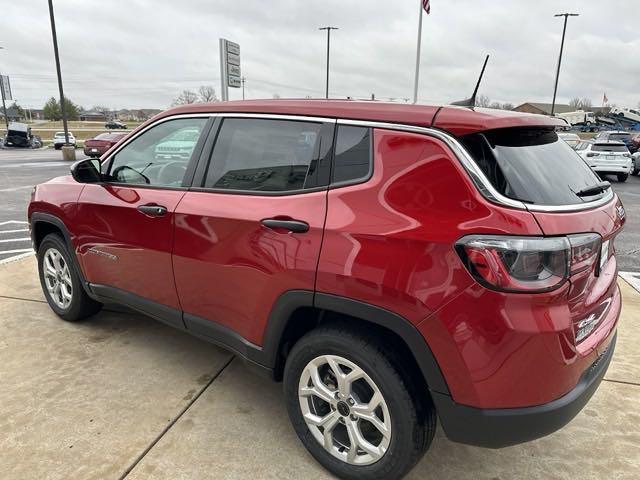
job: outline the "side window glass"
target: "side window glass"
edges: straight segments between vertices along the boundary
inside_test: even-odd
[[[223,121],[212,155],[204,186],[208,188],[248,191],[259,191],[282,192],[303,189],[310,170],[316,166],[317,146],[323,124],[297,121],[258,119],[240,119],[228,118]]]
[[[340,125],[338,129],[336,143],[334,164],[333,179],[334,183],[354,180],[366,178],[369,174],[371,166],[371,129],[363,127],[344,126]]]
[[[195,147],[208,118],[186,118],[163,122],[143,133],[115,154],[112,160],[108,175],[111,182],[160,186],[181,186]]]

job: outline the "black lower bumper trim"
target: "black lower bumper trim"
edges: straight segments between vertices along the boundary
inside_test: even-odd
[[[520,408],[490,409],[481,409],[458,404],[453,401],[450,396],[433,392],[431,393],[444,431],[450,440],[467,444],[491,448],[500,448],[525,442],[539,438],[558,430],[571,421],[587,403],[598,387],[608,368],[615,348],[616,338],[614,335],[607,350],[586,370],[573,390],[556,400],[539,406]]]

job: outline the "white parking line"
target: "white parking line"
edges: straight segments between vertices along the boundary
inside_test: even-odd
[[[619,272],[619,276],[625,280],[628,283],[636,290],[640,292],[640,272]]]
[[[23,221],[9,220],[10,221],[6,221],[0,222],[0,226],[11,224],[28,224],[28,222],[27,221]]]
[[[26,241],[30,241],[32,239],[28,237],[21,237],[23,238],[4,239],[0,239],[0,243],[20,242]],[[0,253],[2,253],[1,250]]]
[[[10,188],[0,189],[0,192],[13,192],[26,189],[30,189],[34,187],[32,186],[23,186],[19,187],[14,187]]]
[[[0,251],[0,255],[4,254],[15,253],[22,253],[32,251],[34,250],[30,248],[25,248],[27,249],[16,249],[4,251]]]
[[[29,249],[28,251],[13,256],[5,259],[0,260],[0,265],[6,264],[20,259],[28,257],[35,254],[34,250]],[[2,252],[5,253],[7,252]]]
[[[14,233],[23,232],[27,232],[30,230],[28,229],[15,229],[11,230],[0,230],[0,234]]]

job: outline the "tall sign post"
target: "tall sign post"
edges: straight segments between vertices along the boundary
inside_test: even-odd
[[[5,121],[5,125],[8,133],[9,128],[8,125],[8,119],[6,105],[5,100],[12,100],[11,88],[10,87],[9,76],[0,75],[0,90],[2,98],[2,104],[4,117]]]
[[[240,46],[236,43],[221,38],[219,39],[220,57],[221,94],[222,101],[229,101],[228,88],[239,88],[242,86],[240,62]]]

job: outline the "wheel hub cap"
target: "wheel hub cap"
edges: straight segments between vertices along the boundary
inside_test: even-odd
[[[46,250],[43,260],[42,265],[44,281],[48,295],[55,305],[62,309],[68,308],[72,301],[73,289],[69,266],[60,252],[60,251],[53,247]]]
[[[337,405],[337,409],[340,414],[344,417],[345,417],[349,416],[350,412],[350,410],[349,406],[346,402],[342,401],[339,401]]]

